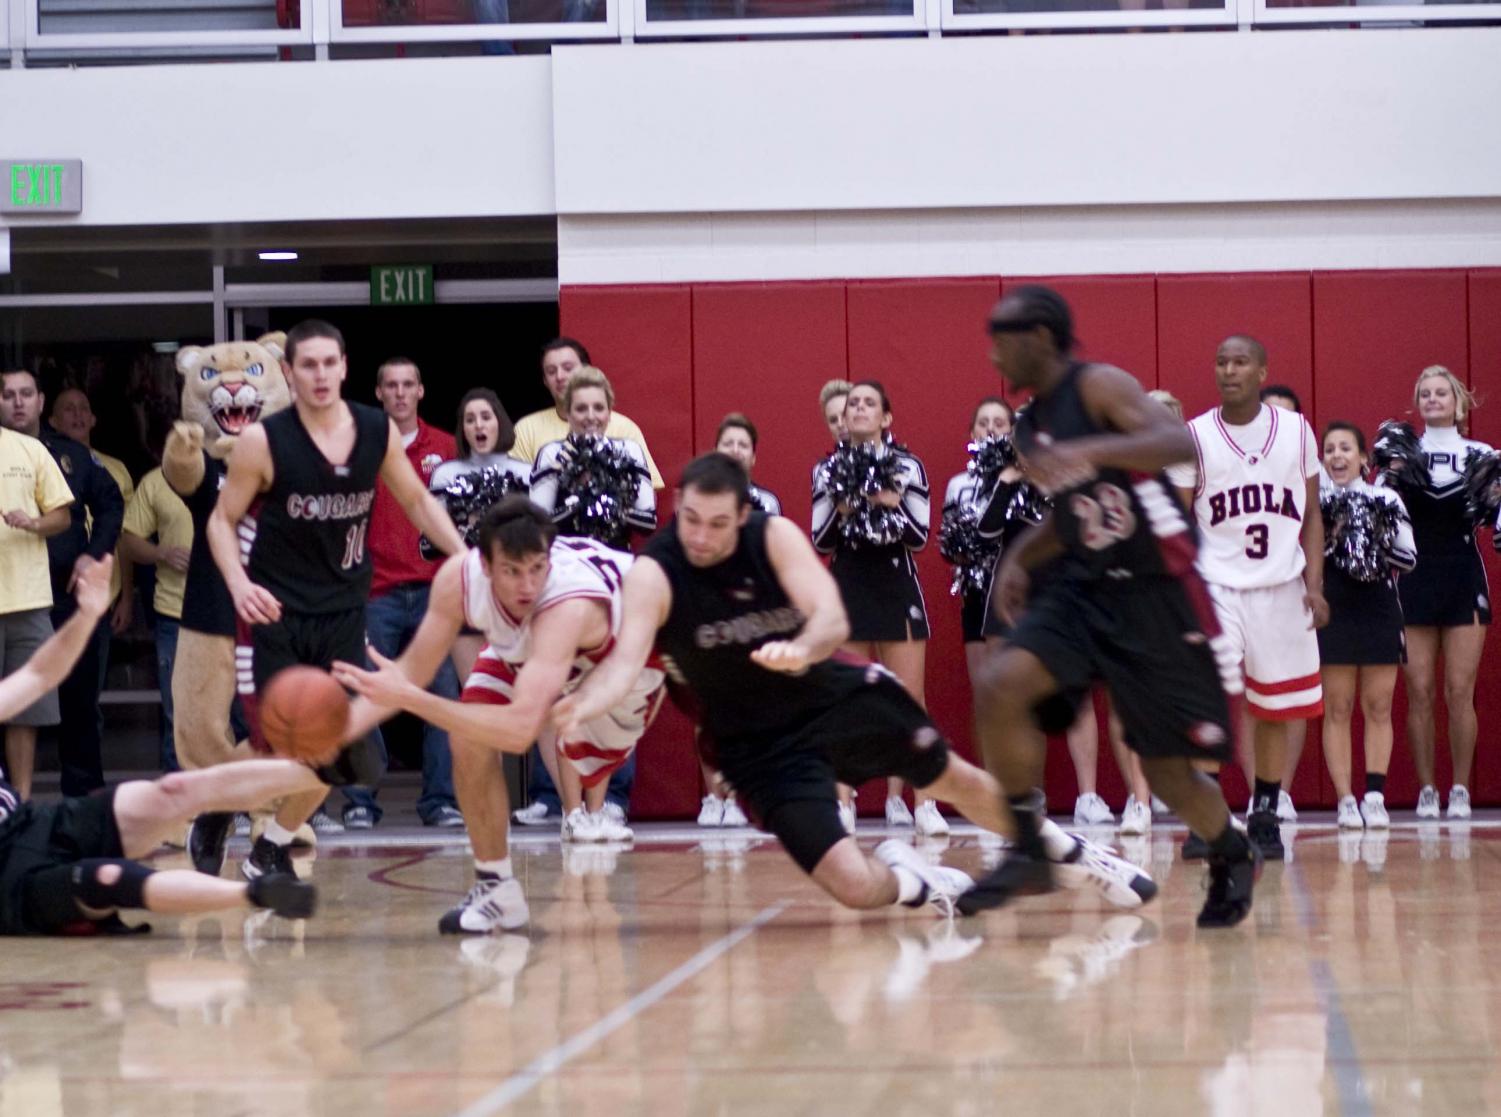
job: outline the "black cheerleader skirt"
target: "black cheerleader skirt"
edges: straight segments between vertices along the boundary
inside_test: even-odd
[[[1398,588],[1406,625],[1440,627],[1467,626],[1477,622],[1487,625],[1492,621],[1488,585],[1481,556],[1472,548],[1452,553],[1431,554],[1420,550],[1417,568],[1399,578]]]
[[[850,639],[857,642],[891,642],[928,639],[930,634],[926,609],[912,554],[906,547],[899,544],[894,546],[838,550],[832,559],[830,571],[839,587],[851,628]]]
[[[1406,662],[1403,607],[1397,590],[1389,580],[1376,583],[1360,583],[1332,565],[1325,567],[1325,597],[1330,609],[1330,622],[1317,632],[1321,664],[1327,666],[1368,666],[1401,664]]]

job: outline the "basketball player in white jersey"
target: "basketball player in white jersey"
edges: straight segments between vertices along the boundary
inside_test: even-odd
[[[1323,526],[1318,503],[1320,462],[1318,440],[1302,415],[1261,402],[1260,391],[1268,375],[1266,348],[1253,338],[1237,334],[1220,343],[1216,356],[1216,381],[1222,404],[1188,423],[1196,445],[1196,464],[1170,468],[1169,475],[1193,511],[1201,534],[1198,569],[1213,597],[1222,632],[1216,654],[1242,665],[1245,697],[1253,719],[1254,785],[1248,824],[1248,835],[1268,860],[1285,856],[1276,813],[1290,724],[1322,713],[1322,690],[1316,629],[1328,621],[1328,607],[1323,597]],[[1184,856],[1198,854],[1191,836]]]
[[[352,705],[348,734],[354,738],[401,709],[450,732],[456,791],[475,856],[475,884],[463,901],[439,920],[442,933],[482,933],[524,926],[530,914],[508,858],[508,795],[497,753],[525,753],[536,740],[544,754],[560,753],[558,780],[565,812],[564,840],[630,840],[631,831],[602,811],[608,777],[625,762],[660,706],[665,673],[650,665],[641,670],[625,696],[608,712],[560,738],[546,722],[553,701],[578,683],[613,647],[622,619],[622,583],[633,557],[588,539],[558,537],[549,516],[524,496],[513,496],[496,503],[481,520],[478,547],[446,560],[433,582],[428,610],[406,651],[394,662],[371,650],[377,671],[339,662],[333,672],[340,682],[360,696]],[[480,630],[487,639],[457,702],[425,690],[465,624]]]

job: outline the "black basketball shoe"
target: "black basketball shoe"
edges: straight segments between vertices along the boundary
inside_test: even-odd
[[[241,872],[246,879],[252,881],[267,875],[278,874],[295,875],[288,847],[280,846],[263,836],[256,839],[249,855],[241,865]]]
[[[1243,920],[1251,909],[1254,885],[1261,872],[1264,862],[1262,852],[1253,842],[1247,841],[1244,855],[1227,858],[1211,854],[1208,859],[1209,873],[1209,888],[1206,900],[1197,918],[1197,926],[1204,928],[1220,928],[1234,926]]]
[[[248,891],[249,900],[258,907],[267,909],[284,918],[301,919],[310,917],[315,913],[317,905],[317,891],[315,886],[301,881],[289,873],[269,872],[250,881]]]
[[[1256,847],[1264,859],[1270,861],[1282,861],[1285,856],[1285,849],[1280,832],[1280,822],[1274,810],[1253,811],[1247,818],[1247,835],[1252,845]]]
[[[233,812],[209,812],[197,816],[191,824],[188,836],[188,852],[195,869],[200,872],[212,876],[219,876],[224,866],[226,843],[234,821]]]

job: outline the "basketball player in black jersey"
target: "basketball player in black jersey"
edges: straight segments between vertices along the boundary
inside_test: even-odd
[[[996,605],[1015,626],[977,679],[980,739],[987,766],[1008,790],[1017,850],[959,902],[964,912],[999,906],[1018,894],[1050,890],[1055,878],[1038,831],[1046,812],[1041,790],[1046,746],[1042,731],[1063,731],[1095,680],[1104,680],[1153,791],[1210,845],[1211,888],[1197,922],[1204,927],[1234,925],[1247,915],[1260,858],[1232,821],[1218,785],[1195,769],[1194,760],[1227,760],[1232,754],[1233,730],[1216,647],[1219,630],[1206,588],[1195,573],[1196,532],[1161,471],[1195,454],[1187,429],[1122,369],[1074,360],[1072,316],[1063,298],[1046,287],[1024,286],[1005,296],[991,314],[992,361],[1011,386],[1034,394],[1017,421],[1015,439],[1033,482],[1054,496],[1054,510],[1009,549],[997,574]],[[1054,563],[1045,584],[1028,602],[1029,572]]]
[[[945,912],[971,883],[962,872],[929,865],[904,841],[884,841],[870,858],[845,831],[838,813],[835,783],[857,784],[876,777],[901,777],[992,831],[1003,821],[1000,789],[992,778],[957,755],[893,674],[876,665],[830,658],[848,637],[849,626],[836,585],[809,542],[791,521],[750,511],[747,475],[735,460],[714,452],[691,462],[682,475],[674,522],[650,540],[624,580],[624,616],[615,648],[576,692],[554,704],[554,721],[565,735],[611,708],[627,692],[655,645],[668,675],[692,694],[722,775],[804,871],[831,896],[853,909],[930,902]],[[1156,893],[1155,885],[1134,867],[1048,823],[1039,831],[1046,850],[1069,883],[1092,883],[1117,905],[1136,906]]]
[[[238,440],[208,530],[210,547],[233,600],[241,630],[236,653],[239,692],[252,724],[252,740],[261,746],[253,698],[277,671],[299,663],[328,669],[334,661],[365,661],[365,611],[372,571],[366,538],[377,478],[385,483],[414,524],[445,554],[460,553],[463,543],[442,505],[431,495],[408,460],[394,422],[379,409],[342,400],[341,387],[348,371],[343,338],[335,326],[311,319],[288,330],[285,353],[295,406],[247,427]],[[317,790],[286,799],[241,868],[247,877],[291,870],[288,846],[296,829],[312,815],[324,796]],[[333,766],[319,771],[327,782],[375,784],[384,765],[380,740],[373,734],[347,747]]]

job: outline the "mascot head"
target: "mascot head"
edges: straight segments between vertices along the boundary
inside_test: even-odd
[[[292,400],[281,363],[286,335],[275,331],[252,341],[230,342],[207,347],[187,346],[177,351],[176,366],[183,379],[180,414],[184,420],[200,425],[204,432],[204,447],[213,458],[225,459],[239,435],[247,426],[289,406]]]

